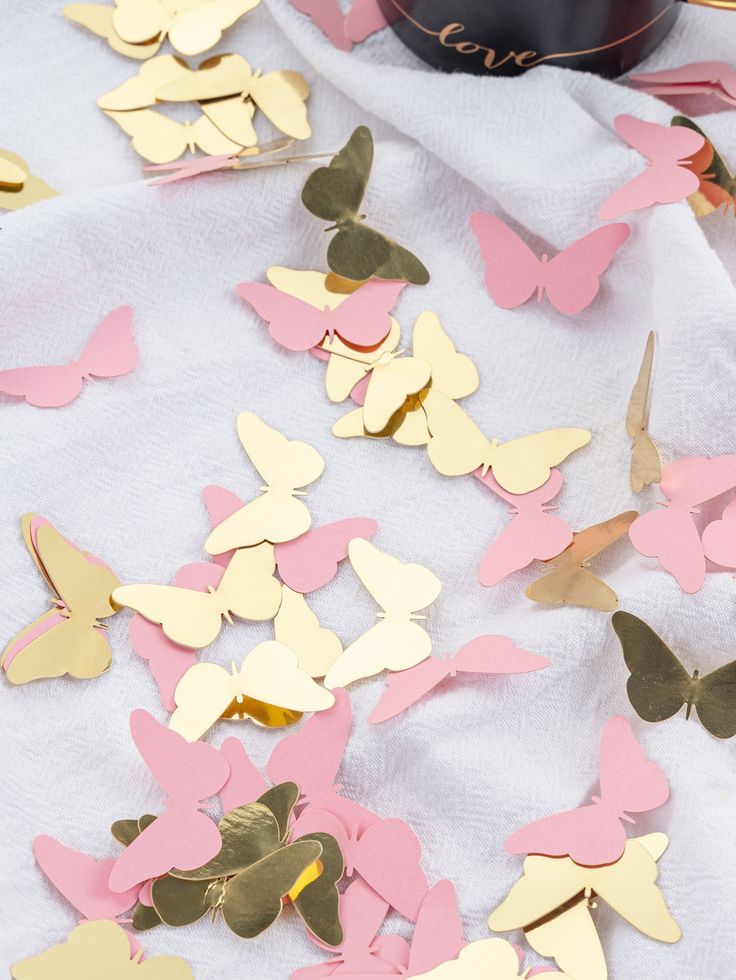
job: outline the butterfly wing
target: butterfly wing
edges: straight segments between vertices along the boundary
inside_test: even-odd
[[[294,591],[284,584],[282,592],[282,602],[274,621],[274,629],[275,639],[293,651],[298,659],[299,668],[313,678],[323,677],[343,651],[342,643],[334,632],[321,626],[317,617],[308,606],[302,594]]]
[[[409,975],[413,976],[432,970],[441,964],[458,956],[464,945],[463,936],[463,926],[458,913],[455,889],[450,881],[444,880],[434,885],[426,894],[420,907],[412,940],[408,968]]]
[[[46,366],[10,369],[0,372],[0,392],[10,395],[24,398],[26,402],[37,407],[48,408],[60,407],[70,403],[81,393],[83,381],[80,370],[75,364],[60,366]]]
[[[348,646],[327,672],[323,683],[328,689],[343,688],[356,680],[372,676],[386,669],[400,671],[410,668],[430,656],[432,644],[428,633],[415,622],[394,622],[382,620]]]
[[[647,407],[654,352],[654,332],[650,331],[636,382],[632,390],[628,406],[626,420],[626,429],[628,437],[634,440],[646,425],[647,415]]]
[[[16,154],[4,149],[0,149],[0,186],[4,189],[17,189],[22,187],[29,175],[29,167],[25,160]]]
[[[291,0],[292,6],[310,18],[315,25],[331,42],[337,48],[349,52],[352,48],[352,43],[345,33],[344,24],[345,19],[337,0]]]
[[[691,594],[699,591],[704,582],[706,569],[702,544],[695,524],[689,511],[679,507],[670,506],[665,509],[651,511],[640,516],[634,521],[629,530],[630,539],[638,552],[646,557],[657,558],[662,567],[673,576],[684,591]]]
[[[378,524],[369,518],[350,518],[309,530],[300,537],[276,546],[275,553],[279,574],[282,580],[290,589],[300,593],[310,593],[330,582],[337,572],[338,563],[348,557],[348,543],[355,538],[371,538],[377,533]]]
[[[174,16],[168,27],[168,36],[171,43],[176,50],[186,55],[194,55],[206,51],[220,41],[223,31],[234,24],[238,19],[256,7],[261,0],[208,0],[208,2],[193,5]]]
[[[258,138],[252,122],[256,106],[250,101],[244,101],[241,95],[223,98],[200,103],[200,107],[204,115],[220,134],[221,134],[238,148],[229,152],[237,157],[242,148],[249,148],[257,146]],[[220,146],[221,142],[216,135],[211,132],[203,137],[210,144]],[[204,149],[204,144],[197,140]]]
[[[559,253],[546,264],[543,273],[545,287],[549,300],[562,313],[577,314],[590,305],[600,289],[600,277],[609,267],[617,250],[623,245],[630,233],[629,225],[622,223],[615,223],[596,229]]]
[[[472,472],[482,465],[487,466],[492,449],[491,443],[460,406],[441,392],[430,388],[423,403],[430,434],[428,453],[430,460],[438,472],[447,476],[465,475]]]
[[[43,835],[35,838],[33,845],[34,856],[45,875],[83,917],[90,919],[101,918],[112,918],[130,909],[137,902],[139,889],[135,887],[122,893],[112,892],[107,883],[114,860],[96,860],[81,852],[68,848],[52,837]]]
[[[710,523],[705,527],[702,537],[702,545],[705,556],[711,561],[721,566],[731,568],[736,567],[736,497],[723,511],[721,519]]]
[[[97,377],[116,377],[132,371],[138,363],[139,351],[132,338],[132,307],[122,306],[111,312],[99,325],[82,351],[79,363],[81,371],[86,375],[93,375]]]
[[[363,407],[363,425],[369,433],[381,432],[394,414],[404,403],[409,395],[415,394],[426,386],[431,376],[431,366],[427,362],[411,357],[393,359],[387,364],[375,365],[367,390]]]
[[[361,42],[374,33],[388,26],[388,21],[377,0],[354,0],[344,22],[344,31],[349,40],[355,43]]]
[[[288,490],[304,487],[316,480],[324,469],[324,460],[314,448],[306,443],[294,440],[289,440],[279,432],[267,425],[250,411],[239,414],[237,426],[241,443],[256,469],[271,487]]]
[[[123,586],[114,590],[113,597],[116,604],[133,609],[151,622],[161,625],[164,633],[173,643],[194,649],[199,649],[212,643],[220,633],[222,622],[221,612],[217,600],[211,594],[172,586],[142,584]]]
[[[690,677],[676,656],[658,635],[643,621],[630,613],[619,611],[612,616],[612,625],[620,641],[626,665],[631,675],[627,683],[629,700],[639,716],[650,722],[661,721],[674,715],[687,700]]]
[[[123,131],[132,137],[133,148],[143,157],[153,163],[167,163],[178,158],[188,148],[188,134],[186,128],[178,122],[150,109],[142,109],[124,112],[104,110],[106,115],[118,124]]]
[[[386,281],[376,280],[367,282],[348,296],[336,308],[332,318],[332,329],[340,335],[348,343],[367,348],[374,347],[388,336],[392,326],[390,314],[406,284],[402,281]]]
[[[490,674],[515,674],[539,670],[549,666],[549,660],[545,657],[537,655],[516,646],[512,639],[504,636],[485,634],[475,638],[464,645],[450,662],[454,671]]]
[[[328,245],[327,258],[329,268],[336,274],[348,280],[361,281],[366,280],[373,276],[378,276],[382,266],[390,260],[390,239],[359,221],[344,221]],[[400,269],[385,278],[396,279],[401,277]]]
[[[563,604],[611,612],[618,607],[618,596],[605,582],[585,568],[574,565],[564,565],[542,576],[530,584],[525,593],[527,597],[538,603],[550,605]]]
[[[337,840],[327,833],[317,832],[308,838],[322,845],[322,853],[320,857],[321,872],[317,878],[291,898],[297,912],[311,934],[331,948],[339,947],[343,943],[344,935],[339,915],[340,894],[335,885],[342,879],[344,868],[343,857]]]
[[[573,533],[567,522],[556,516],[540,511],[520,512],[492,543],[481,562],[478,575],[480,583],[485,586],[494,586],[514,571],[524,568],[536,559],[547,560],[556,556],[566,549],[573,539]]]
[[[373,139],[370,130],[364,126],[360,126],[352,134],[347,143],[333,158],[328,167],[321,167],[314,171],[307,180],[302,191],[302,203],[313,215],[327,221],[340,223],[356,216],[364,195],[372,166],[373,154]]]
[[[542,263],[521,238],[496,216],[477,211],[470,217],[470,225],[477,239],[486,270],[485,283],[488,292],[496,304],[507,309],[515,308],[525,303],[542,283]]]
[[[609,809],[599,804],[592,804],[541,819],[525,826],[510,836],[503,846],[511,853],[558,857],[568,855],[577,865],[594,865],[612,863],[620,858],[626,844],[626,836],[621,823]]]
[[[635,439],[633,445],[630,472],[630,484],[633,491],[638,494],[647,485],[658,483],[661,478],[662,467],[658,449],[654,442],[646,431],[641,431]]]
[[[422,285],[428,283],[430,277],[428,271],[422,262],[412,253],[404,247],[386,236],[382,236],[387,246],[387,255],[375,271],[374,275],[378,278],[384,280],[402,280],[417,285]]]
[[[247,656],[240,671],[239,680],[243,694],[266,704],[302,712],[322,711],[334,705],[334,696],[316,683],[307,673],[299,668],[296,653],[278,641],[266,641],[253,648]]]
[[[11,683],[20,684],[46,677],[58,677],[67,673],[82,680],[97,677],[108,669],[111,663],[111,650],[103,630],[93,627],[89,623],[72,616],[46,630],[40,630],[30,642],[25,643],[18,649],[13,649],[18,636],[10,644],[8,650],[13,653],[12,660],[6,655],[3,662],[6,677]]]
[[[115,8],[101,4],[79,3],[65,5],[63,11],[65,16],[70,20],[83,26],[95,34],[107,40],[110,47],[117,52],[127,57],[140,60],[146,59],[156,55],[164,39],[163,34],[147,40],[143,43],[128,43],[118,35],[113,25],[113,19],[115,12]]]
[[[700,678],[695,689],[694,702],[700,721],[711,734],[719,738],[730,738],[736,735],[736,660]]]
[[[465,355],[458,353],[436,314],[430,311],[424,311],[417,319],[414,325],[412,339],[413,356],[430,364],[432,376],[432,387],[440,391],[453,400],[465,397],[478,389],[479,379],[477,369],[471,359]]]
[[[364,379],[372,367],[384,354],[393,353],[398,345],[400,337],[400,328],[398,323],[392,320],[391,328],[386,338],[375,348],[369,351],[355,350],[344,343],[337,337],[323,342],[320,349],[329,353],[329,359],[325,379],[326,390],[331,402],[341,402],[350,395],[357,383]]]
[[[421,857],[421,846],[413,830],[400,819],[381,819],[369,826],[360,837],[354,850],[354,864],[361,877],[399,913],[412,921],[416,921],[420,908],[428,890],[427,880],[419,865]]]
[[[280,131],[295,139],[308,139],[311,135],[311,129],[308,122],[305,101],[309,94],[309,87],[301,74],[293,71],[274,71],[252,79],[248,87],[247,92],[259,108]]]
[[[666,775],[658,765],[648,759],[644,750],[635,737],[628,721],[622,717],[613,717],[607,722],[602,735],[600,747],[600,778],[601,796],[605,804],[613,805],[621,812],[647,812],[663,804],[669,798],[669,785]],[[602,864],[608,862],[602,861],[581,861],[586,864]],[[611,849],[613,849],[613,837],[611,837]]]
[[[101,109],[117,111],[128,111],[150,107],[156,104],[158,90],[183,78],[188,79],[193,74],[180,58],[172,55],[164,55],[152,59],[141,65],[137,74],[110,92],[98,97],[97,104]]]
[[[441,590],[441,582],[433,573],[421,565],[401,562],[393,556],[381,551],[370,542],[362,538],[355,538],[349,544],[349,555],[352,566],[366,588],[385,611],[400,610],[406,613],[424,609],[436,599]]]
[[[377,705],[368,717],[368,723],[377,724],[394,717],[415,703],[439,685],[447,676],[452,665],[451,661],[429,657],[413,667],[400,671],[389,673],[386,682],[386,687]]]
[[[274,340],[286,349],[294,351],[303,351],[318,345],[330,328],[331,317],[323,311],[315,308],[310,304],[268,285],[259,283],[241,283],[236,288],[238,295],[250,305],[269,325],[269,333]]]
[[[47,577],[64,604],[72,613],[92,619],[102,619],[114,614],[116,609],[111,600],[111,593],[119,583],[113,572],[95,556],[83,553],[61,535],[51,524],[43,522],[34,531],[34,542],[35,550]]]
[[[583,976],[592,980],[607,980],[608,974],[604,953],[590,910],[587,899],[581,898],[576,904],[532,929],[525,930],[525,937],[532,948],[542,956],[554,959],[566,977]]]
[[[164,875],[153,882],[152,891],[153,906],[161,921],[176,927],[193,924],[210,911],[212,907],[207,896],[211,886],[211,881],[185,880],[168,875]]]
[[[224,572],[217,594],[218,600],[230,611],[239,618],[258,622],[272,619],[278,611],[282,598],[281,587],[274,576],[275,566],[274,547],[266,542],[256,546],[237,550]]]
[[[225,668],[213,663],[198,663],[191,666],[178,682],[174,694],[176,709],[173,713],[169,722],[169,727],[190,742],[195,742],[222,716],[237,694],[237,684],[233,677]]]
[[[494,478],[504,489],[514,494],[524,494],[540,487],[550,478],[551,470],[576,450],[586,445],[592,437],[588,431],[580,428],[568,427],[547,430],[511,441],[495,447],[490,455]]]
[[[230,765],[230,773],[226,782],[220,790],[219,794],[224,814],[241,805],[253,802],[268,790],[268,784],[250,759],[241,741],[233,737],[226,738],[220,747],[220,751]]]

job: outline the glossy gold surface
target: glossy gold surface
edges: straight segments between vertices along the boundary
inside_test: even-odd
[[[648,401],[654,352],[655,336],[653,331],[649,333],[644,355],[636,382],[630,397],[626,420],[626,431],[632,442],[632,452],[630,474],[630,484],[633,491],[638,494],[646,485],[659,482],[661,478],[661,462],[657,448],[647,431],[648,419]]]

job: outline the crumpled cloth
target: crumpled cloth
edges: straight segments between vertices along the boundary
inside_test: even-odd
[[[480,588],[475,571],[485,549],[509,519],[506,506],[470,477],[447,480],[435,473],[424,452],[381,441],[338,441],[329,430],[344,408],[326,401],[320,362],[279,349],[232,288],[241,280],[261,281],[270,264],[324,269],[327,237],[298,200],[311,164],[207,177],[164,188],[148,188],[127,137],[95,106],[96,98],[135,73],[138,67],[62,16],[60,3],[44,1],[3,11],[1,144],[21,154],[62,196],[0,218],[0,368],[74,359],[102,315],[124,302],[133,305],[141,365],[126,378],[90,382],[70,407],[44,411],[4,398],[0,404],[0,587],[3,642],[46,608],[47,591],[21,541],[18,519],[28,509],[44,514],[80,546],[102,556],[125,582],[167,582],[184,562],[202,559],[208,526],[199,491],[213,481],[251,498],[261,483],[236,440],[235,415],[248,408],[291,437],[311,441],[328,461],[325,474],[308,492],[315,525],[360,513],[380,521],[379,548],[434,569],[444,586],[426,621],[437,652],[452,651],[479,633],[502,633],[553,662],[545,672],[507,678],[460,677],[395,720],[373,728],[365,720],[385,683],[379,677],[353,687],[355,724],[340,776],[347,794],[377,812],[409,821],[422,841],[428,879],[455,882],[468,940],[487,935],[486,918],[521,873],[521,860],[503,851],[503,840],[524,822],[583,803],[596,788],[598,740],[607,717],[621,713],[671,780],[671,800],[638,820],[629,833],[667,831],[672,843],[660,863],[660,885],[684,934],[672,947],[643,937],[601,902],[596,917],[613,980],[708,980],[729,975],[736,953],[732,912],[736,865],[734,823],[736,742],[715,741],[694,719],[648,725],[636,717],[625,693],[626,670],[607,614],[534,606],[522,593],[540,567],[516,574],[492,590]],[[560,249],[598,225],[598,204],[644,163],[612,130],[618,112],[668,124],[670,106],[612,81],[545,66],[515,79],[438,74],[421,64],[386,30],[348,54],[336,50],[284,0],[267,0],[224,36],[216,51],[241,51],[255,67],[301,69],[311,84],[309,152],[337,150],[357,124],[368,123],[376,139],[375,165],[364,206],[371,222],[415,251],[432,272],[428,287],[406,289],[396,309],[408,344],[414,319],[424,309],[436,310],[452,339],[480,367],[481,387],[464,405],[486,432],[507,439],[556,425],[583,425],[593,432],[591,444],[565,462],[559,513],[578,529],[630,508],[649,509],[659,497],[656,487],[635,498],[629,490],[625,409],[650,328],[658,334],[650,429],[665,458],[734,451],[734,219],[712,216],[698,223],[685,202],[630,215],[632,236],[608,269],[598,299],[577,318],[560,315],[546,302],[507,312],[494,306],[483,286],[483,267],[467,218],[479,208],[501,215],[539,249]],[[1,960],[6,966],[64,939],[78,917],[35,866],[31,840],[43,832],[102,858],[118,852],[108,830],[113,820],[159,810],[162,797],[128,736],[128,716],[139,705],[165,718],[148,666],[131,651],[125,612],[111,620],[112,668],[95,681],[49,680],[18,688],[0,683],[4,738],[2,863],[6,896]],[[679,652],[686,666],[706,672],[734,658],[736,594],[731,574],[713,574],[693,597],[623,540],[592,566],[618,591],[621,607],[645,618]],[[294,968],[323,959],[290,911],[258,941],[243,942],[207,920],[181,931],[162,927],[141,937],[147,954],[177,953],[191,962],[197,980],[239,976],[284,980]],[[688,7],[645,70],[734,56],[736,15]],[[348,567],[312,600],[323,621],[349,643],[374,621],[375,605]],[[270,635],[269,627],[238,624],[200,656],[227,664]],[[711,99],[696,119],[736,166],[735,116]],[[211,741],[238,733],[257,762],[264,762],[278,734],[222,722]],[[395,917],[388,926],[409,935],[408,925]]]

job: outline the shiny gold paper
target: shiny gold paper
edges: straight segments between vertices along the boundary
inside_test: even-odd
[[[524,874],[513,887],[504,902],[491,914],[488,924],[493,931],[504,932],[522,928],[530,945],[541,955],[554,958],[561,969],[572,977],[587,980],[606,980],[608,974],[603,952],[591,913],[596,906],[593,900],[597,895],[643,934],[663,942],[674,943],[681,937],[681,931],[669,912],[657,884],[657,862],[668,846],[667,835],[657,833],[628,840],[623,856],[614,864],[597,867],[584,867],[576,864],[568,857],[555,858],[532,855],[524,860]]]
[[[96,35],[105,39],[113,50],[128,57],[140,60],[150,58],[156,54],[164,40],[163,36],[157,36],[146,42],[139,44],[130,44],[118,36],[113,25],[113,17],[116,8],[92,3],[74,3],[64,6],[63,11],[65,16],[70,20],[86,28]]]
[[[631,675],[627,683],[629,700],[639,716],[650,722],[658,722],[672,717],[686,704],[686,719],[694,706],[701,722],[712,735],[721,738],[730,738],[736,735],[736,660],[702,677],[697,669],[690,676],[674,653],[656,633],[643,621],[630,613],[619,611],[612,616],[612,624],[621,644],[626,665]]]
[[[304,596],[282,585],[282,602],[274,621],[275,639],[295,652],[298,658],[299,669],[314,678],[323,677],[343,651],[342,643],[335,633],[321,626],[317,617],[309,607]]]
[[[39,178],[31,174],[29,166],[23,158],[6,149],[0,149],[0,208],[8,210],[16,210],[37,202],[58,195],[55,191]]]
[[[460,952],[457,958],[446,962],[426,972],[413,975],[414,980],[522,980],[529,975],[527,969],[520,974],[520,963],[518,951],[509,943],[502,939],[492,938],[469,943]],[[554,971],[548,971],[544,973],[545,980],[574,980],[565,974]]]
[[[661,478],[661,462],[657,448],[647,431],[648,419],[648,401],[653,359],[655,338],[654,332],[650,332],[638,376],[630,397],[626,419],[626,431],[633,444],[630,473],[630,484],[633,491],[638,494],[646,485],[659,482]]]
[[[208,593],[179,587],[148,584],[122,586],[114,590],[113,601],[119,606],[128,606],[152,622],[160,624],[166,636],[173,642],[190,648],[199,649],[212,643],[219,636],[223,619],[232,625],[233,617],[259,622],[272,619],[278,611],[281,601],[281,586],[274,576],[275,562],[273,546],[265,543],[249,548],[240,549],[229,563],[217,589],[211,587]]]
[[[123,112],[105,110],[105,114],[118,124],[123,131],[132,137],[132,147],[143,157],[152,163],[167,163],[179,158],[187,149],[191,152],[198,148],[208,155],[238,155],[245,147],[227,138],[206,115],[201,115],[193,122],[180,123],[151,109],[140,109]]]
[[[605,611],[613,611],[618,605],[618,596],[607,584],[588,570],[588,561],[624,535],[638,515],[637,511],[628,511],[574,534],[572,544],[558,556],[544,563],[553,570],[533,582],[526,590],[527,597],[542,604],[563,604],[579,606]]]
[[[41,633],[13,656],[4,674],[11,683],[20,684],[46,677],[57,677],[67,673],[75,677],[87,679],[98,676],[110,667],[111,660],[110,649],[102,631],[106,628],[98,620],[113,616],[117,610],[111,600],[111,593],[120,583],[107,566],[91,561],[62,537],[51,524],[42,524],[35,533],[36,549],[32,545],[30,528],[35,515],[26,513],[21,521],[23,535],[28,550],[56,597],[53,602],[64,603],[40,617],[13,638],[3,652],[0,665],[20,640],[29,633],[37,632],[45,620],[60,614],[67,620]]]
[[[324,710],[334,705],[334,696],[316,683],[311,676],[299,668],[297,655],[282,643],[267,641],[255,646],[245,658],[239,671],[233,663],[231,672],[216,664],[199,662],[190,667],[178,683],[174,696],[177,707],[171,717],[169,726],[189,741],[197,741],[219,718],[232,719],[253,717],[262,725],[278,727],[298,721],[302,712]]]
[[[192,970],[182,958],[171,956],[158,956],[141,961],[143,954],[141,950],[131,958],[130,941],[123,928],[115,922],[103,919],[83,923],[73,929],[66,942],[52,947],[43,953],[15,964],[11,969],[13,980],[106,980],[177,980],[195,980]]]
[[[675,116],[672,120],[672,125],[684,126],[697,132],[706,139],[704,146],[694,156],[688,168],[700,178],[700,186],[687,200],[697,217],[706,216],[721,208],[726,215],[731,208],[736,218],[736,179],[715,147],[696,123],[684,116]]]
[[[364,217],[359,211],[371,171],[373,156],[373,139],[370,130],[363,125],[354,131],[345,147],[335,155],[329,166],[318,168],[308,179],[302,191],[302,200],[306,208],[316,217],[332,223],[328,230],[337,232],[330,242],[327,254],[328,267],[339,276],[349,280],[361,281],[373,277],[391,280],[401,280],[420,285],[429,281],[429,273],[416,256],[392,240],[363,223]]]

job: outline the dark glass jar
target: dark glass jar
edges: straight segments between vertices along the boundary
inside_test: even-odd
[[[431,65],[442,70],[509,75],[518,74],[536,65],[546,64],[594,72],[609,77],[615,77],[629,70],[651,53],[671,30],[680,9],[679,0],[378,0],[396,33],[411,50]],[[734,9],[736,0],[693,0],[702,4]]]

